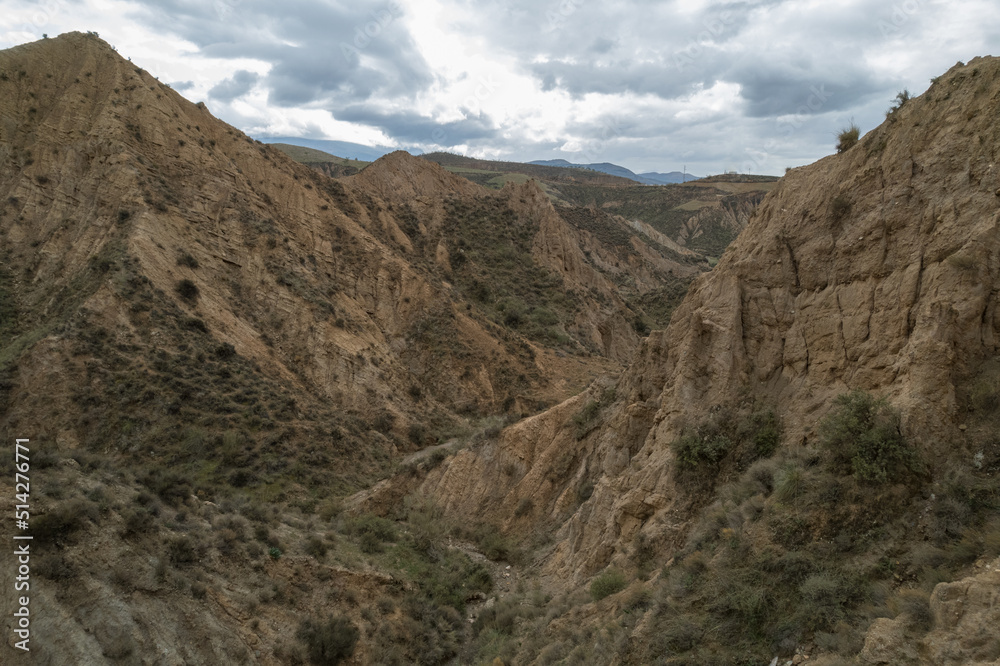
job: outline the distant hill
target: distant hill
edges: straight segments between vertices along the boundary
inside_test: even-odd
[[[384,146],[370,146],[349,142],[330,140],[322,140],[293,137],[258,137],[261,142],[270,144],[279,143],[309,148],[348,159],[370,162],[398,149]]]
[[[653,181],[649,184],[673,184],[689,182],[693,180],[698,180],[699,177],[682,172],[673,171],[668,173],[648,172],[640,174],[637,177],[642,181]]]
[[[637,174],[624,167],[610,163],[575,164],[562,159],[554,160],[537,160],[528,163],[536,165],[564,168],[573,168],[593,170],[628,179],[644,184],[653,185],[673,184],[687,182],[698,179],[697,176],[676,171],[667,173],[649,172],[641,174]]]
[[[441,164],[445,168],[487,187],[502,188],[507,181],[522,182],[529,178],[536,178],[550,183],[561,182],[585,183],[595,185],[618,186],[631,186],[631,179],[591,169],[554,167],[543,164],[485,160],[447,153],[437,152],[422,155],[421,158]]]
[[[318,170],[329,176],[334,177],[353,175],[372,162],[367,161],[353,160],[340,157],[316,149],[295,145],[280,143],[273,143],[272,146],[284,153],[294,160]]]
[[[510,184],[522,185],[534,179],[557,208],[581,206],[600,210],[611,216],[618,216],[634,225],[648,225],[653,233],[663,234],[669,241],[662,241],[699,255],[711,263],[740,232],[752,211],[778,179],[772,176],[721,175],[679,183],[662,183],[660,187],[649,187],[633,179],[586,167],[575,167],[564,160],[552,160],[552,164],[524,163],[484,160],[446,153],[437,152],[420,155],[421,159],[439,164],[448,171],[487,188],[499,190]],[[311,149],[283,144],[271,144],[292,158],[332,177],[351,176],[364,168],[368,163],[348,160]],[[589,223],[590,217],[570,214],[571,224]]]

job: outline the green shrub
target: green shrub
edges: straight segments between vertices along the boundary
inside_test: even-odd
[[[390,434],[395,422],[395,415],[386,410],[381,410],[375,417],[372,423],[372,428],[378,432],[386,435]]]
[[[576,438],[581,439],[590,431],[601,409],[601,403],[596,400],[589,400],[580,411],[573,416],[573,421],[576,427]]]
[[[845,218],[850,214],[852,206],[850,200],[846,195],[840,194],[835,197],[831,202],[830,209],[830,213],[832,218],[835,222],[839,222]]]
[[[682,436],[670,444],[681,468],[695,468],[704,463],[714,464],[723,458],[732,446],[732,441],[726,436],[722,434],[710,435],[701,435],[697,433],[690,433]]]
[[[781,426],[776,413],[773,409],[762,409],[753,412],[748,418],[745,426],[751,431],[750,439],[752,443],[754,456],[759,459],[771,456],[779,445],[781,437]]]
[[[356,536],[362,536],[366,534],[371,534],[381,542],[387,541],[392,542],[396,541],[397,537],[395,524],[391,521],[385,518],[369,514],[351,517],[345,524],[345,529],[346,533]]]
[[[626,587],[627,583],[624,573],[614,568],[607,570],[595,578],[592,582],[590,588],[590,592],[592,599],[596,602],[622,590]]]
[[[848,127],[840,131],[837,136],[837,152],[842,153],[854,146],[858,142],[860,134],[860,129],[858,125],[852,121]]]
[[[415,445],[421,445],[427,437],[427,432],[425,426],[419,423],[414,423],[409,426],[407,435],[410,442]]]
[[[353,655],[359,635],[357,627],[347,618],[338,616],[321,623],[310,619],[305,620],[297,630],[296,636],[304,645],[310,663],[320,666],[339,664]]]
[[[305,545],[305,553],[319,560],[325,557],[327,550],[326,544],[319,537],[314,535],[308,538]]]
[[[493,606],[482,609],[472,626],[473,633],[477,636],[485,631],[491,630],[503,635],[514,635],[516,621],[520,615],[520,609],[518,605],[510,602],[502,602]]]
[[[140,482],[158,495],[161,499],[169,504],[176,506],[192,494],[192,490],[189,478],[177,471],[154,468],[140,478]],[[185,441],[192,451],[196,451],[204,441],[203,433],[199,428],[189,427],[183,434]]]
[[[792,463],[788,463],[779,470],[775,476],[774,487],[774,495],[779,502],[787,503],[791,502],[803,491],[804,481],[804,472],[800,467]]]
[[[196,301],[199,295],[199,290],[196,284],[189,279],[186,278],[179,281],[176,286],[175,289],[180,296],[185,300],[192,303]]]
[[[884,398],[878,399],[863,391],[855,391],[836,397],[834,410],[821,422],[819,430],[822,443],[832,455],[834,466],[841,471],[850,471],[860,482],[881,483],[900,478],[909,471],[918,471],[918,462],[915,451],[905,440],[900,430],[900,417],[898,411],[892,408]]]
[[[482,553],[491,560],[515,563],[520,560],[521,554],[518,548],[504,535],[497,528],[485,525],[478,535],[477,545]]]
[[[194,538],[188,535],[182,535],[174,538],[167,542],[167,552],[170,562],[177,564],[185,564],[192,563],[200,559],[205,550],[203,545]]]
[[[145,533],[153,530],[156,526],[154,517],[148,509],[144,508],[133,508],[125,511],[122,516],[124,525],[123,535],[131,535]]]
[[[844,597],[838,580],[824,574],[815,574],[806,578],[799,588],[802,601],[799,611],[806,626],[813,629],[833,626],[843,615]]]
[[[196,269],[200,266],[198,260],[193,255],[183,250],[178,256],[177,261],[177,265]]]
[[[75,499],[63,503],[43,514],[37,515],[30,524],[33,537],[43,543],[55,543],[69,537],[77,530],[86,526],[87,522],[98,520],[98,513],[96,505],[81,499]]]

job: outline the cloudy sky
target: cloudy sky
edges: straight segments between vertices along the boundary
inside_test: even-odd
[[[855,120],[865,132],[881,122],[896,93],[905,88],[917,95],[956,62],[1000,52],[1000,9],[996,0],[764,0],[722,3],[701,0],[229,0],[0,0],[0,49],[72,30],[94,30],[126,56],[194,101],[205,101],[214,114],[255,137],[284,136],[330,139],[424,151],[443,150],[484,158],[522,160],[563,158],[575,162],[613,161],[637,172],[681,170],[703,175],[732,170],[776,174],[834,152],[835,133]]]

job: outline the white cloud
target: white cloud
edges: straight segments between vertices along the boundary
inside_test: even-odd
[[[0,0],[0,48],[71,30],[95,30],[132,60],[195,101],[206,100],[215,114],[253,134],[299,134],[366,143],[431,149],[442,147],[475,155],[519,160],[598,157],[640,171],[669,171],[686,162],[690,171],[703,174],[746,166],[773,174],[832,152],[836,130],[854,117],[866,131],[879,122],[898,89],[918,93],[956,61],[986,54],[1000,42],[1000,17],[993,0],[897,0],[891,4],[869,0],[832,3],[815,0],[672,0],[667,2],[572,0],[375,0],[338,4],[309,0],[211,0]]]

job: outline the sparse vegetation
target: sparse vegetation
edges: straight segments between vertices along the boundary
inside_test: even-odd
[[[908,90],[904,89],[897,94],[891,107],[886,112],[886,118],[891,121],[895,122],[898,113],[911,98]]]
[[[744,405],[735,410],[723,407],[714,408],[708,418],[695,426],[686,428],[677,439],[670,444],[676,458],[680,477],[691,479],[708,479],[712,472],[727,464],[741,471],[746,469],[755,461],[773,454],[781,440],[781,426],[774,409],[751,405]]]
[[[199,290],[196,284],[189,279],[184,278],[178,282],[175,288],[176,292],[186,301],[193,303],[198,299],[199,294]]]
[[[195,257],[186,251],[182,251],[178,254],[177,265],[195,269],[199,268],[199,262]]]
[[[590,594],[594,601],[599,601],[624,589],[627,585],[627,581],[624,575],[620,570],[614,569],[609,569],[599,575],[591,582],[590,589]]]
[[[916,452],[905,440],[900,430],[899,413],[891,407],[885,399],[877,399],[865,392],[855,391],[839,396],[835,402],[835,409],[823,422],[820,427],[822,441],[830,456],[834,467],[839,471],[848,471],[861,481],[873,483],[882,483],[898,479],[919,470]]]
[[[854,146],[858,142],[860,134],[860,127],[852,121],[849,126],[841,130],[837,136],[837,144],[836,148],[838,153],[842,153]]]
[[[937,441],[908,442],[893,406],[862,392],[839,397],[822,422],[794,410],[794,440],[783,445],[781,414],[763,396],[793,400],[780,362],[766,378],[748,369],[722,405],[664,403],[674,340],[642,342],[640,361],[656,368],[649,376],[625,375],[615,392],[592,378],[616,368],[587,334],[599,313],[628,344],[666,324],[696,271],[715,264],[763,192],[743,177],[672,187],[598,187],[604,176],[584,174],[539,184],[582,245],[567,260],[615,285],[582,291],[538,259],[541,197],[527,189],[412,204],[379,200],[361,181],[326,179],[202,114],[205,132],[180,118],[195,113],[169,94],[175,121],[157,124],[157,143],[185,148],[157,151],[141,97],[154,81],[128,66],[110,78],[100,57],[72,91],[100,100],[87,86],[115,81],[114,109],[139,189],[88,202],[85,216],[48,204],[54,183],[77,177],[61,146],[23,146],[31,133],[15,133],[8,160],[19,180],[0,204],[3,222],[0,264],[0,416],[12,432],[34,423],[32,533],[41,547],[32,568],[56,592],[49,598],[105,659],[144,661],[149,648],[137,638],[150,619],[139,600],[152,600],[166,632],[194,612],[227,613],[244,625],[238,638],[199,622],[190,642],[194,660],[244,663],[256,659],[286,663],[470,664],[523,663],[783,663],[812,642],[828,663],[853,661],[874,618],[896,616],[911,645],[935,625],[929,593],[1000,553],[1000,360],[989,357],[989,328],[973,327],[978,350],[954,370],[954,427]],[[209,151],[239,175],[218,215],[186,214],[194,186],[173,187],[180,174],[204,180],[171,161]],[[943,278],[971,283],[989,272],[988,253],[977,244],[947,240],[929,259]],[[45,83],[41,72],[21,70],[14,53],[0,77],[12,91],[36,80],[43,85],[17,101],[20,121],[55,112],[47,97],[75,75]],[[834,227],[871,204],[865,187],[818,197],[809,223]],[[491,477],[475,487],[495,524],[470,519],[476,512],[453,500],[481,461]],[[559,400],[554,380],[590,389],[552,414],[501,433],[515,419]],[[671,275],[632,273],[638,242],[667,260]],[[527,178],[500,168],[467,170],[468,178],[493,187]],[[176,213],[169,235],[146,223],[137,246],[130,220]],[[645,436],[686,417],[662,469],[662,442]],[[667,249],[644,235],[644,222],[699,255]],[[106,620],[102,607],[109,595],[135,617]],[[790,302],[780,294],[759,317],[781,319]],[[859,141],[854,123],[838,137],[838,153]],[[553,563],[574,574],[559,580],[536,575]],[[878,151],[892,132],[882,128],[865,145]],[[822,289],[827,278],[803,275],[802,289]],[[429,499],[442,489],[450,495],[447,512]],[[927,97],[951,94],[954,74]],[[333,161],[323,168],[349,174],[355,165]],[[748,356],[772,353],[747,337]],[[825,362],[811,339],[806,363]],[[551,451],[524,438],[553,436]],[[604,529],[612,541],[586,552]],[[838,369],[836,381],[868,381]],[[437,443],[403,466],[400,457]],[[808,166],[791,178],[801,185],[810,179]],[[79,249],[105,243],[88,258]],[[84,161],[97,174],[101,159]]]
[[[830,213],[832,218],[835,222],[839,222],[845,219],[850,214],[852,207],[850,199],[845,194],[839,194],[832,199],[830,206]]]
[[[323,621],[308,619],[302,623],[297,631],[296,636],[305,646],[309,662],[317,666],[325,666],[338,664],[352,656],[359,637],[359,632],[356,626],[348,619],[341,616],[336,616]]]

